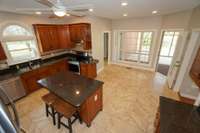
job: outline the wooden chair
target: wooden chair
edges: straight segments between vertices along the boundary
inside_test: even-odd
[[[78,112],[76,108],[66,102],[61,99],[56,99],[56,100],[52,105],[53,109],[54,108],[58,115],[58,129],[60,129],[61,125],[62,125],[69,129],[69,132],[72,133],[72,125],[78,118],[81,124],[82,122]],[[62,119],[63,117],[67,118],[68,122],[66,124],[61,121],[61,117]],[[74,119],[73,120],[70,118],[74,117]]]
[[[52,93],[49,93],[43,96],[42,97],[43,102],[44,100],[45,105],[46,113],[47,118],[49,115],[52,116],[54,126],[55,124],[56,126],[56,121],[55,116],[56,118],[55,114],[56,116],[56,112],[52,106],[52,105],[57,98],[58,100],[58,97]]]

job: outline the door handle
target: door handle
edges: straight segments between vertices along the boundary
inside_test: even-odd
[[[172,66],[175,67],[180,67],[181,65],[181,61],[176,61],[176,63]]]

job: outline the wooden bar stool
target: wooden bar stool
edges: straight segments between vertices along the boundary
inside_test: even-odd
[[[61,125],[62,125],[69,129],[69,132],[72,133],[72,124],[78,119],[79,119],[81,123],[81,120],[79,114],[76,108],[66,102],[61,99],[57,99],[55,100],[57,101],[53,102],[52,107],[54,108],[58,115],[58,129],[60,129]],[[61,117],[62,119],[63,117],[67,118],[68,122],[66,124],[61,121]],[[73,120],[70,118],[74,117],[74,119]]]
[[[44,100],[45,105],[46,113],[47,118],[49,115],[52,116],[54,126],[55,124],[56,126],[56,119],[55,118],[56,112],[52,106],[52,105],[57,98],[58,100],[58,97],[52,93],[49,93],[43,96],[42,97],[43,102]]]

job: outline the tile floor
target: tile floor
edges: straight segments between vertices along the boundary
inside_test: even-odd
[[[162,95],[176,99],[178,99],[178,95],[167,88],[165,81],[165,77],[160,74],[142,70],[132,69],[127,69],[127,68],[114,65],[107,65],[103,71],[98,75],[97,79],[105,82],[103,89],[103,102],[104,108],[102,112],[100,112],[94,120],[91,127],[87,128],[85,124],[80,125],[78,121],[73,125],[73,129],[74,133],[153,133],[154,129],[153,124],[158,105],[159,105],[159,96]],[[16,103],[20,118],[22,127],[29,133],[64,133],[69,131],[63,127],[59,130],[54,126],[52,124],[51,118],[47,118],[45,113],[44,105],[40,97],[48,92],[44,89],[42,89],[20,100]]]

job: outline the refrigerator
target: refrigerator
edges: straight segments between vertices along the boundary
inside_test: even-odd
[[[25,131],[21,129],[18,115],[16,108],[13,101],[9,97],[1,86],[0,87],[0,95],[1,93],[0,98],[0,133],[25,133]],[[9,108],[6,104],[3,99],[5,99],[6,98],[9,102]]]

